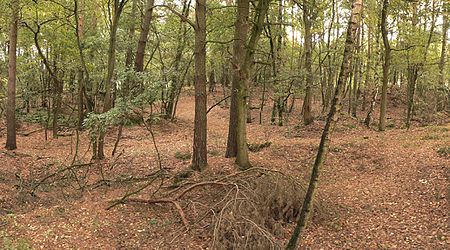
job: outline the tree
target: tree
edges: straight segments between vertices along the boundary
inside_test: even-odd
[[[116,53],[117,33],[120,17],[122,13],[127,0],[114,0],[113,7],[113,13],[111,13],[110,28],[109,45],[108,52],[107,73],[105,83],[105,96],[103,109],[103,113],[107,112],[111,109],[112,105],[112,96],[111,94],[113,86],[113,79],[115,67],[116,59]],[[93,152],[93,158],[104,159],[104,141],[105,133],[101,132],[98,137],[98,144],[94,141]],[[95,145],[97,145],[97,152],[95,152],[96,148]]]
[[[405,124],[407,129],[409,130],[411,121],[413,115],[414,103],[414,99],[416,88],[417,80],[419,75],[419,71],[421,70],[423,61],[421,62],[417,59],[416,50],[414,49],[411,51],[413,52],[407,51],[415,55],[408,55],[407,76],[407,84],[408,82],[407,91],[407,112],[406,120]],[[412,14],[411,21],[411,28],[412,32],[408,35],[411,37],[417,34],[419,30],[417,26],[419,22],[418,11],[418,2],[413,1],[411,4],[411,9]],[[422,52],[418,50],[417,51]]]
[[[139,40],[137,47],[135,59],[135,68],[136,72],[142,72],[144,68],[144,58],[147,41],[150,28],[150,24],[152,19],[152,15],[154,6],[154,0],[148,0],[145,8],[145,12],[144,17],[142,21],[141,30]]]
[[[195,108],[194,131],[193,151],[192,164],[192,168],[199,171],[204,169],[207,164],[207,123],[206,106],[207,102],[206,79],[206,0],[196,0],[195,17],[196,15],[195,30],[195,49],[194,53],[195,67]]]
[[[312,87],[313,83],[312,64],[312,52],[313,48],[312,41],[312,35],[311,30],[312,26],[311,13],[312,8],[309,7],[314,5],[315,1],[311,1],[303,0],[303,17],[305,34],[304,35],[305,43],[304,41],[305,51],[304,60],[305,60],[304,64],[306,71],[306,85],[305,96],[303,104],[302,116],[303,124],[308,125],[312,123],[314,119],[311,109],[312,109]]]
[[[319,180],[320,173],[328,153],[331,136],[338,120],[342,103],[342,98],[344,97],[345,87],[348,77],[353,56],[353,52],[357,33],[358,25],[360,21],[362,9],[362,0],[354,0],[353,2],[351,16],[348,25],[344,50],[343,59],[335,92],[327,118],[314,164],[308,188],[296,226],[286,248],[288,250],[292,250],[296,249],[298,240],[301,234],[306,227],[309,217],[311,213],[317,185]]]
[[[18,0],[11,0],[11,6],[12,10],[10,30],[9,40],[8,63],[8,91],[7,110],[6,114],[7,118],[7,136],[6,147],[9,151],[17,148],[16,141],[16,120],[15,116],[16,108],[16,66],[17,62],[16,58],[17,56],[16,51],[17,45],[18,31],[19,5]]]
[[[445,3],[445,0],[442,7],[443,19],[442,33],[441,54],[439,64],[439,85],[444,87],[445,83],[445,71],[446,57],[447,57],[446,53],[447,41],[447,35],[449,27],[449,20],[450,4],[449,2]],[[444,101],[442,106],[437,108],[439,108],[443,110],[445,109],[445,101]]]
[[[263,29],[264,21],[269,4],[269,0],[260,0],[256,10],[255,23],[252,28],[249,40],[246,43],[248,32],[248,18],[250,9],[248,0],[238,0],[237,5],[237,10],[235,28],[233,54],[232,65],[233,69],[232,82],[232,91],[230,111],[229,127],[227,145],[227,157],[232,157],[236,156],[236,163],[240,169],[246,169],[250,167],[250,163],[248,157],[248,150],[246,134],[246,124],[248,89],[250,78],[250,73],[252,69],[255,49]]]
[[[385,130],[386,115],[387,97],[387,90],[389,77],[389,73],[391,60],[391,50],[388,38],[387,29],[387,18],[388,12],[389,0],[383,0],[382,14],[381,21],[381,31],[384,47],[384,54],[383,75],[382,86],[381,101],[380,112],[379,126],[378,128],[380,132]]]

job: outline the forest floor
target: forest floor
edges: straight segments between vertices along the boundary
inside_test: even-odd
[[[22,124],[19,130],[18,149],[14,151],[0,150],[0,248],[12,249],[30,246],[35,249],[197,249],[226,248],[217,244],[212,247],[217,231],[211,225],[211,218],[199,215],[202,206],[215,202],[215,198],[205,195],[214,188],[206,185],[178,201],[191,230],[186,230],[180,218],[180,210],[168,202],[150,204],[124,203],[107,210],[111,202],[144,185],[150,174],[159,169],[151,136],[143,126],[125,127],[115,157],[110,156],[118,128],[109,129],[106,144],[107,160],[89,164],[90,153],[87,132],[81,132],[76,161],[72,161],[76,150],[76,133],[68,130],[65,135],[56,139],[45,140],[43,129],[26,136],[26,132],[38,130],[38,125]],[[301,249],[450,249],[450,222],[449,217],[450,185],[450,126],[448,114],[440,125],[420,126],[415,122],[410,130],[403,129],[403,107],[391,107],[389,111],[388,130],[380,134],[373,128],[365,128],[360,121],[343,114],[333,136],[330,150],[318,188],[319,201],[326,216],[310,224],[301,242]],[[276,170],[307,183],[324,123],[323,118],[306,127],[298,125],[301,104],[297,103],[288,125],[282,127],[270,125],[270,106],[265,108],[262,126],[258,122],[258,110],[253,110],[254,122],[248,125],[249,143],[271,142],[270,146],[249,154],[253,166]],[[177,119],[173,122],[161,120],[152,126],[164,169],[169,176],[160,183],[156,182],[132,197],[147,198],[163,189],[190,165],[189,155],[192,145],[194,106],[192,95],[182,97],[178,106]],[[228,125],[228,109],[217,106],[208,114],[208,168],[203,172],[181,177],[193,182],[222,177],[238,172],[231,159],[224,158]],[[281,232],[275,236],[275,248],[286,243],[294,226],[292,222],[283,224]],[[0,126],[0,144],[5,144],[5,124]],[[210,98],[210,105],[221,98],[220,94]],[[76,168],[51,174],[75,164]],[[302,200],[297,200],[297,206],[301,206]]]

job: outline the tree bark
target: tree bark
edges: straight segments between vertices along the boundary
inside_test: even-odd
[[[389,73],[391,60],[391,50],[388,38],[387,29],[387,19],[389,3],[389,0],[383,0],[383,4],[381,22],[381,30],[382,36],[385,52],[383,68],[382,90],[381,97],[380,114],[379,123],[379,128],[378,126],[379,131],[384,131],[386,126],[386,118],[387,96],[387,89],[389,77]]]
[[[450,10],[450,3],[446,2],[448,3],[443,3],[443,18],[442,35],[441,54],[439,64],[439,73],[440,71],[439,77],[439,81],[440,85],[444,85],[445,81],[445,72],[444,72],[446,60],[447,39],[447,35],[449,27],[449,17],[448,17]]]
[[[264,21],[269,5],[269,0],[260,0],[256,10],[255,23],[252,28],[250,38],[246,44],[248,30],[249,0],[238,0],[238,10],[236,18],[232,64],[233,68],[232,85],[232,92],[230,112],[229,129],[227,145],[227,152],[228,157],[236,156],[236,164],[241,169],[246,169],[251,166],[248,157],[248,150],[246,132],[246,124],[248,89],[250,78],[250,73],[253,67],[253,60],[256,46],[258,42],[263,29]],[[236,155],[232,155],[228,154],[235,149]]]
[[[135,60],[135,68],[136,72],[142,72],[144,68],[144,58],[146,45],[149,32],[150,24],[152,17],[154,2],[154,0],[148,0],[146,5],[146,9],[144,17],[141,28],[140,37],[138,42]]]
[[[342,104],[342,100],[345,91],[345,87],[350,69],[350,65],[353,57],[353,52],[355,44],[355,40],[362,9],[362,0],[354,0],[350,19],[347,30],[343,59],[339,76],[331,106],[322,135],[317,155],[314,164],[309,185],[297,224],[286,248],[288,250],[292,250],[296,249],[298,240],[301,234],[306,227],[310,215],[313,207],[313,203],[318,182],[321,170],[326,158],[331,137],[339,117],[340,111]]]
[[[413,62],[408,61],[407,76],[408,87],[407,88],[407,113],[406,120],[405,124],[407,129],[409,129],[411,124],[411,120],[413,115],[414,103],[414,99],[416,87],[417,80],[421,66],[420,64],[413,59]],[[411,23],[413,31],[417,30],[417,26],[419,22],[418,15],[418,2],[412,2],[412,18]]]
[[[351,113],[352,117],[357,117],[357,108],[359,101],[361,82],[361,69],[362,65],[361,60],[361,41],[364,39],[363,34],[364,36],[362,21],[361,19],[361,23],[359,26],[357,37],[356,47],[356,51],[355,55],[356,55],[354,67],[355,72],[354,73],[353,87],[352,98]]]
[[[171,74],[171,85],[168,89],[167,100],[165,111],[165,119],[173,119],[175,115],[176,111],[175,110],[176,106],[175,104],[177,100],[183,84],[183,78],[179,72],[181,63],[185,49],[187,41],[186,37],[189,30],[186,27],[186,22],[180,19],[178,42],[176,50],[176,54],[174,60],[172,64],[174,73]],[[182,14],[186,19],[189,14],[190,1],[184,0],[183,3],[183,9]]]
[[[192,168],[199,171],[203,170],[207,165],[207,118],[206,111],[207,107],[206,76],[206,0],[196,0],[195,17],[196,15],[195,32],[195,45],[194,52],[195,68],[194,72],[195,76],[195,109],[194,132],[193,152],[192,163]]]
[[[12,0],[11,3],[12,12],[9,39],[8,64],[8,94],[6,115],[7,117],[7,134],[6,149],[13,150],[17,148],[16,139],[16,120],[15,116],[16,102],[16,64],[17,62],[16,57],[18,30],[19,8],[19,0]]]
[[[448,1],[447,3],[443,3],[442,10],[443,14],[442,39],[441,50],[441,54],[439,64],[439,85],[441,86],[445,86],[445,67],[446,61],[447,55],[446,57],[447,41],[447,34],[449,27],[449,22],[448,17],[450,10],[450,4]],[[449,102],[444,99],[442,103],[442,106],[438,105],[438,111],[443,110],[445,110],[446,106],[446,104]]]
[[[333,69],[333,65],[335,61],[336,56],[334,51],[332,56],[328,55],[328,76],[326,90],[324,99],[324,103],[322,109],[322,113],[325,114],[329,109],[330,101],[333,96],[332,95],[334,88],[334,76],[335,74]],[[330,25],[328,29],[327,50],[330,51],[332,50],[331,45],[331,39],[333,32],[332,33],[335,18],[336,14],[335,5],[336,5],[335,0],[332,0],[332,13]],[[336,45],[335,46],[334,44],[333,49],[335,49]],[[336,38],[337,40],[337,35]]]
[[[312,48],[313,50],[312,41],[312,35],[311,30],[312,26],[311,13],[312,8],[309,7],[314,5],[314,2],[308,2],[308,0],[303,0],[303,17],[305,33],[304,35],[305,43],[304,41],[305,49],[305,61],[304,63],[306,71],[306,85],[305,96],[303,104],[302,119],[304,125],[308,125],[312,123],[314,119],[311,109],[312,109],[312,87],[313,83],[312,66]]]
[[[132,7],[130,15],[130,23],[128,29],[128,37],[129,41],[133,41],[135,37],[136,24],[135,19],[136,19],[137,5],[137,0],[132,0]],[[131,42],[128,45],[128,46],[125,58],[125,67],[127,71],[131,71],[134,70],[133,67],[133,47],[134,47]],[[122,87],[122,96],[127,98],[130,93],[131,85],[132,81],[128,76],[127,78],[124,82],[124,84]]]
[[[106,78],[105,85],[105,97],[103,109],[103,113],[107,112],[111,109],[112,105],[112,99],[111,92],[113,83],[113,79],[115,67],[116,59],[115,61],[116,49],[117,37],[117,33],[120,17],[122,13],[125,4],[128,0],[115,0],[114,3],[111,25],[110,30],[109,44],[108,55],[108,65]],[[97,146],[98,148],[96,157],[99,159],[104,159],[104,142],[105,132],[101,132],[98,138],[98,142]]]

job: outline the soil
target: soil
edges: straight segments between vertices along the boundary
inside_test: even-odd
[[[194,191],[180,201],[191,230],[186,230],[175,207],[169,203],[146,204],[130,203],[120,204],[107,211],[108,206],[125,194],[143,186],[148,175],[159,169],[155,149],[148,129],[138,125],[125,127],[115,156],[110,156],[117,134],[117,128],[109,128],[106,142],[107,159],[89,164],[91,155],[87,130],[79,133],[78,151],[75,131],[67,129],[62,137],[45,139],[44,131],[36,124],[21,124],[18,137],[18,149],[13,151],[0,150],[0,248],[13,249],[30,247],[34,249],[210,249],[213,235],[208,218],[201,222],[200,204],[212,204],[217,197],[206,195],[211,186]],[[437,125],[422,126],[417,120],[409,131],[403,128],[404,106],[389,108],[388,129],[384,132],[377,132],[375,127],[367,128],[360,122],[365,113],[360,111],[355,119],[343,113],[333,137],[330,150],[318,189],[318,198],[328,215],[311,222],[301,241],[300,249],[450,249],[449,195],[450,157],[441,151],[450,146],[450,126],[448,114],[444,115],[444,121]],[[197,181],[215,178],[238,172],[232,159],[224,158],[228,121],[228,109],[220,104],[208,114],[208,168],[202,173],[186,172],[190,164],[189,153],[192,149],[194,100],[192,95],[182,96],[178,105],[177,118],[173,121],[159,120],[153,127],[162,165],[167,175],[162,184],[157,181],[133,198],[145,198],[172,184],[176,175],[186,181]],[[301,103],[297,103],[287,125],[281,127],[270,124],[270,104],[264,109],[262,125],[259,124],[259,109],[252,109],[254,121],[248,125],[248,143],[270,143],[270,145],[250,154],[252,166],[278,170],[307,183],[324,123],[320,118],[307,127],[301,126],[299,120]],[[276,239],[280,247],[286,243],[294,226],[293,222],[284,224],[282,233]],[[51,176],[35,189],[36,184],[59,169],[73,165],[84,165]],[[218,93],[208,98],[210,106],[221,99],[222,95]],[[5,144],[5,124],[0,126],[0,144]],[[39,130],[28,135],[28,131]],[[78,156],[73,160],[76,150]]]

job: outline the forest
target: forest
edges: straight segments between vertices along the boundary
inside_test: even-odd
[[[408,249],[450,249],[450,103],[449,0],[0,0],[0,249]]]

